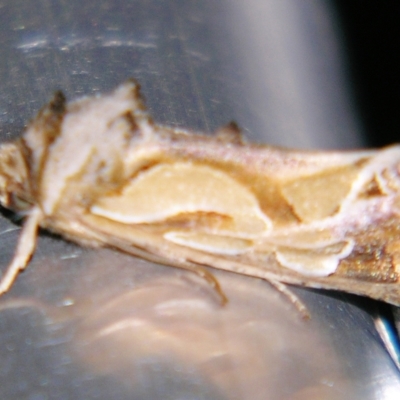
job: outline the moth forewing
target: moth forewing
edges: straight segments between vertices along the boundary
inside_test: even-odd
[[[261,211],[256,197],[250,190],[233,179],[227,174],[209,166],[187,162],[177,162],[165,164],[159,164],[141,173],[126,184],[121,194],[103,197],[97,200],[90,208],[91,213],[109,218],[126,224],[153,223],[159,223],[183,214],[212,214],[216,216],[221,216],[219,227],[214,226],[202,227],[215,233],[218,231],[242,237],[262,235],[266,230],[270,229],[271,222]],[[227,223],[223,223],[224,216]]]
[[[25,267],[34,248],[37,224],[80,243],[93,246],[107,246],[164,264],[187,269],[201,275],[223,296],[215,278],[205,267],[211,267],[265,279],[282,291],[285,283],[352,292],[400,305],[399,272],[399,233],[400,147],[396,146],[378,151],[340,152],[316,152],[296,151],[244,143],[235,124],[220,129],[214,136],[189,133],[155,124],[145,111],[136,83],[130,80],[110,94],[66,103],[60,94],[39,113],[20,140],[0,147],[0,200],[4,206],[28,215],[15,256],[0,285],[3,292],[9,289],[19,270]]]

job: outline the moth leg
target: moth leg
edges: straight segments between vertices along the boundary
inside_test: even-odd
[[[178,268],[183,269],[196,274],[207,282],[217,294],[220,299],[222,307],[227,304],[228,300],[216,277],[203,266],[188,259],[184,260],[176,260],[172,263],[164,257],[160,256],[137,247],[127,246],[114,240],[114,246],[120,250],[127,252],[128,254],[132,254],[153,262],[168,266],[172,266]]]
[[[181,266],[177,266],[184,269],[185,269],[196,274],[206,281],[218,295],[221,301],[221,305],[223,306],[227,304],[228,300],[219,283],[216,277],[210,272],[206,269],[200,265],[196,264],[186,264],[186,263]]]
[[[128,245],[117,238],[109,238],[103,240],[104,245],[108,244],[115,248],[132,255],[137,256],[152,262],[183,269],[196,274],[207,282],[217,294],[221,301],[221,305],[225,305],[228,301],[228,300],[221,287],[216,277],[203,266],[188,259],[176,259],[172,262],[166,257],[162,255],[157,255],[157,253],[132,245]]]
[[[38,227],[42,217],[42,211],[38,208],[33,208],[24,224],[20,235],[15,254],[5,273],[2,277],[0,283],[0,296],[10,289],[18,274],[22,270],[26,267],[35,249]]]
[[[217,294],[220,299],[222,307],[227,304],[228,300],[216,277],[204,267],[201,265],[189,260],[185,260],[181,261],[175,260],[172,265],[174,267],[183,269],[196,274],[207,282]],[[171,266],[171,262],[167,261],[164,257],[153,254],[141,249],[137,247],[134,248],[125,246],[120,244],[120,245],[115,246],[119,249],[125,251],[130,254],[138,256],[153,262],[168,266]]]
[[[279,281],[270,279],[267,279],[268,283],[285,296],[289,299],[289,300],[296,308],[299,311],[303,318],[307,319],[311,318],[310,314],[305,304],[300,300],[298,296],[291,291],[287,286]]]

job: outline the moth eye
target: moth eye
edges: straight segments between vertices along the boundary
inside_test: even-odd
[[[28,202],[16,194],[16,185],[9,179],[3,178],[5,177],[0,176],[0,204],[6,207],[15,211],[23,211],[28,209],[32,206]],[[18,190],[21,191],[21,188]]]
[[[11,193],[9,197],[9,207],[14,210],[17,211],[25,211],[29,210],[32,206],[32,204],[20,197],[14,193]]]

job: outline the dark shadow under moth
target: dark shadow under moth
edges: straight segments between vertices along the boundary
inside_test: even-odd
[[[0,294],[9,290],[20,270],[26,267],[34,251],[39,226],[84,245],[110,247],[157,262],[194,271],[209,281],[223,298],[216,279],[205,267],[211,267],[264,279],[283,292],[286,283],[316,288],[334,289],[367,296],[400,306],[400,145],[379,150],[347,152],[325,152],[297,151],[244,143],[235,124],[231,124],[208,136],[157,125],[146,112],[136,83],[132,79],[108,95],[84,98],[67,104],[62,93],[57,93],[29,125],[20,139],[0,146],[0,201],[3,206],[26,216],[15,255],[0,283]],[[287,291],[295,303],[296,298]]]

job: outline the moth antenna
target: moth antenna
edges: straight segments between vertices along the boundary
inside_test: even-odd
[[[15,254],[0,282],[0,296],[10,289],[19,272],[23,270],[27,265],[34,252],[36,245],[37,233],[39,225],[43,217],[42,211],[38,207],[34,207],[31,211],[22,229]]]
[[[299,298],[296,294],[291,291],[285,284],[273,279],[266,279],[268,283],[278,291],[288,298],[288,299],[296,308],[300,313],[304,319],[310,319],[311,317],[307,307]]]

